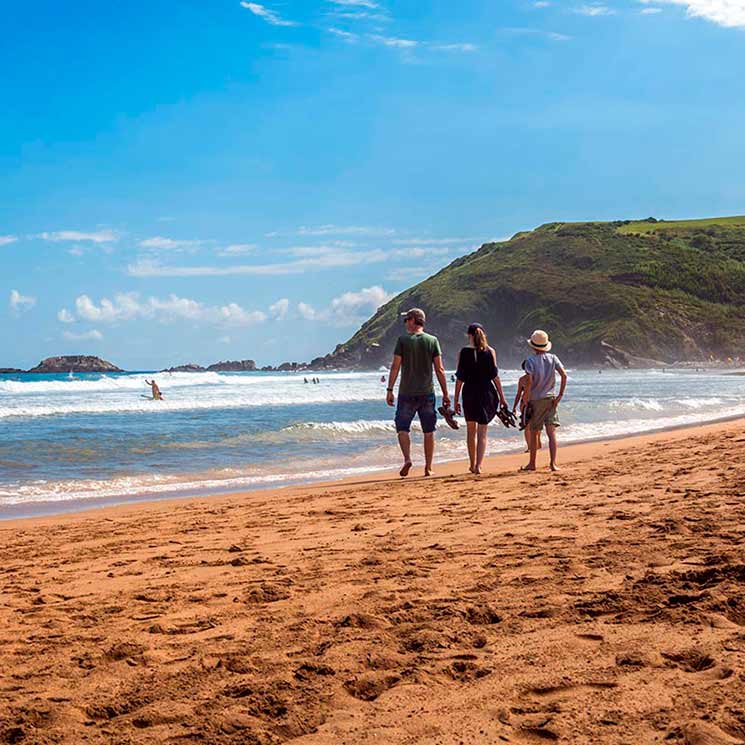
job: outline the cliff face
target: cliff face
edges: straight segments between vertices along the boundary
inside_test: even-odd
[[[720,220],[670,222],[554,223],[517,235],[507,242],[484,244],[479,250],[460,259],[382,306],[349,341],[338,346],[333,353],[313,361],[313,367],[374,368],[389,363],[396,337],[403,332],[399,312],[414,306],[422,307],[428,314],[427,330],[440,337],[446,363],[451,366],[465,339],[465,327],[474,320],[483,323],[502,364],[516,365],[528,354],[525,339],[536,327],[549,331],[555,348],[567,364],[630,366],[741,355],[745,338],[745,217]]]
[[[35,367],[27,371],[30,373],[58,373],[79,372],[104,373],[107,372],[124,372],[122,370],[110,362],[94,356],[75,355],[73,356],[64,356],[50,357],[43,360]]]

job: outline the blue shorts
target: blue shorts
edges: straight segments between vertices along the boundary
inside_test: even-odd
[[[435,394],[426,395],[399,395],[395,419],[396,432],[409,432],[413,418],[417,413],[424,433],[431,433],[435,431],[437,417],[435,409]]]

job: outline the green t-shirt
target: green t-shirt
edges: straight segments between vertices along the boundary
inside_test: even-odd
[[[401,380],[399,388],[399,394],[408,395],[426,395],[434,393],[433,376],[433,362],[436,357],[441,356],[440,341],[434,336],[423,332],[403,335],[398,338],[394,354],[402,358],[401,373]]]

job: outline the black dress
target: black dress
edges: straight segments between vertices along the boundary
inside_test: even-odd
[[[477,350],[471,347],[465,347],[460,351],[456,375],[457,379],[463,382],[462,399],[464,415],[467,421],[472,421],[481,424],[488,424],[495,417],[498,407],[498,394],[492,381],[498,375],[498,371],[493,350],[489,348],[485,350]]]

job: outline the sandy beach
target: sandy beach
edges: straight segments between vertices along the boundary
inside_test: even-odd
[[[745,419],[732,422],[563,449],[561,473],[538,472],[516,473],[522,456],[493,457],[481,478],[463,474],[463,463],[440,466],[433,480],[384,478],[196,500],[149,503],[0,524],[2,599],[0,606],[0,743],[295,743],[299,745],[439,743],[681,743],[715,745],[745,741]]]

